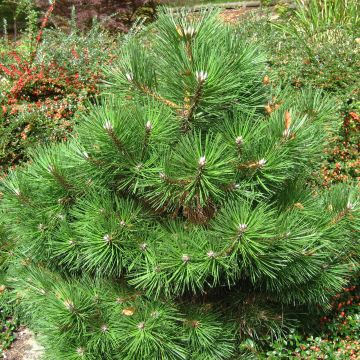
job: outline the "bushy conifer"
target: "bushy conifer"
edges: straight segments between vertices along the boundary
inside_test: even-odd
[[[317,92],[306,90],[299,92],[272,89],[266,74],[266,61],[255,45],[239,37],[210,10],[194,16],[163,11],[146,37],[142,32],[128,36],[118,60],[106,69],[107,79],[103,97],[88,107],[70,142],[37,150],[29,166],[10,175],[2,184],[1,218],[12,245],[8,279],[31,314],[32,325],[43,338],[49,359],[120,359],[124,360],[189,359],[200,360],[239,359],[253,342],[280,335],[299,314],[327,306],[331,297],[342,288],[358,265],[359,193],[351,184],[324,190],[315,188],[309,179],[319,167],[319,160],[330,133],[335,109],[332,100]]]

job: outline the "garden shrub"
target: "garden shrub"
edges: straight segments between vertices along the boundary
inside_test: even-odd
[[[105,68],[107,92],[84,111],[70,141],[35,150],[28,166],[10,173],[2,183],[1,220],[13,248],[7,275],[31,318],[31,326],[41,334],[49,359],[197,359],[237,359],[261,343],[262,339],[276,338],[293,326],[305,310],[311,314],[330,305],[332,297],[344,287],[358,267],[359,195],[357,189],[349,184],[336,185],[330,191],[310,186],[308,180],[318,165],[331,130],[336,108],[330,98],[318,91],[304,89],[299,92],[271,88],[266,74],[265,59],[258,47],[233,33],[232,29],[218,21],[216,13],[205,11],[195,18],[183,12],[175,16],[171,11],[162,11],[145,45],[139,33],[131,36],[121,49],[120,57]]]
[[[348,181],[354,179],[358,181],[360,175],[358,130],[359,126],[360,99],[359,94],[360,83],[357,75],[360,64],[360,43],[358,2],[351,0],[347,1],[333,0],[324,2],[311,0],[308,7],[300,3],[297,12],[290,18],[288,12],[285,19],[273,19],[272,15],[259,16],[251,14],[242,20],[237,30],[238,33],[257,42],[267,53],[269,61],[268,77],[271,84],[286,87],[290,84],[296,89],[300,89],[310,87],[322,89],[333,96],[333,102],[339,106],[338,132],[326,151],[324,158],[324,165],[319,182],[326,186],[339,182]]]
[[[71,17],[71,12],[75,10],[76,16],[76,23],[78,28],[84,30],[91,28],[94,17],[100,22],[105,29],[126,32],[130,29],[135,21],[140,17],[147,19],[153,19],[155,16],[156,5],[158,4],[158,0],[127,0],[123,1],[111,0],[88,0],[85,2],[81,0],[62,0],[56,2],[53,20],[57,27],[69,28],[69,20]],[[43,10],[47,9],[49,2],[46,0],[36,0],[35,2],[38,7]]]
[[[3,86],[0,98],[0,174],[6,173],[8,168],[28,160],[28,151],[38,144],[44,144],[50,141],[62,141],[67,139],[68,133],[72,131],[78,109],[82,108],[84,101],[98,93],[98,85],[101,76],[100,67],[111,60],[111,48],[117,40],[111,38],[95,24],[85,35],[74,27],[70,35],[57,30],[46,30],[40,29],[35,50],[18,52],[13,49],[0,54],[0,73]]]
[[[261,357],[268,359],[333,359],[354,360],[359,358],[360,352],[360,315],[359,311],[360,303],[360,297],[359,286],[354,285],[343,289],[343,292],[334,296],[330,313],[320,319],[320,329],[318,326],[318,335],[305,336],[295,332],[294,330],[284,339],[278,340],[271,345],[273,348]],[[315,329],[313,327],[312,335]]]

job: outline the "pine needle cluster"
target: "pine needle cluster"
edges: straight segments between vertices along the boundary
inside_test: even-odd
[[[197,17],[163,11],[151,30],[130,35],[121,49],[120,59],[108,66],[105,94],[85,112],[71,142],[36,150],[29,166],[13,173],[2,183],[1,220],[12,243],[8,279],[31,314],[34,328],[44,337],[48,359],[171,359],[192,359],[196,360],[237,359],[246,349],[246,340],[280,336],[299,313],[327,306],[331,297],[343,287],[358,268],[359,252],[359,192],[350,183],[324,191],[313,187],[308,179],[316,169],[331,129],[335,108],[331,99],[316,91],[306,90],[299,92],[272,89],[267,80],[265,59],[256,46],[235,35],[212,11],[204,11]]]

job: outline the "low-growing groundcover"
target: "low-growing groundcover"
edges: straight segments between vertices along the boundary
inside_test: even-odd
[[[332,100],[319,92],[305,89],[298,94],[288,90],[279,93],[267,85],[264,57],[256,46],[235,35],[231,29],[219,22],[215,13],[203,11],[198,20],[183,13],[176,17],[165,11],[159,15],[153,38],[143,47],[140,34],[134,35],[123,48],[120,59],[107,68],[107,94],[84,113],[72,139],[67,143],[36,150],[28,167],[12,172],[2,184],[1,218],[12,246],[8,278],[31,317],[31,326],[38,331],[47,350],[47,359],[237,359],[241,356],[249,357],[248,339],[261,346],[261,340],[278,337],[306,313],[312,315],[330,304],[331,298],[345,286],[358,266],[359,196],[356,186],[346,183],[328,190],[311,187],[306,181],[318,164],[332,128],[335,109]],[[280,101],[269,114],[263,110],[275,91]]]

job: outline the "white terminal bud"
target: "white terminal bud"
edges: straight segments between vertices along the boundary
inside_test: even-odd
[[[289,138],[291,131],[289,127],[287,130],[286,128],[283,132],[283,137],[285,138]]]
[[[65,219],[65,215],[63,214],[58,214],[58,216],[57,216],[60,220],[64,220]]]
[[[51,165],[48,165],[47,169],[49,173],[53,173],[55,170],[54,166],[50,164]]]
[[[121,226],[125,226],[126,224],[124,220],[121,220],[120,223]]]
[[[152,313],[151,311],[151,315],[150,313],[151,317],[152,317],[156,318],[160,316],[158,315],[160,315],[158,311],[153,311]]]
[[[44,231],[45,227],[45,225],[41,223],[38,225],[38,229],[41,231]]]
[[[195,31],[196,32],[194,27],[188,26],[190,27],[185,28],[184,31],[184,35],[187,37],[193,37],[195,35]]]
[[[146,126],[145,125],[146,130],[150,132],[152,129],[152,125],[150,121],[147,121]]]
[[[182,256],[182,261],[186,263],[190,261],[190,259],[189,255],[185,254]]]
[[[200,167],[204,167],[206,163],[206,158],[207,157],[204,156],[200,157],[200,158],[198,163]]]
[[[160,171],[159,176],[161,180],[165,180],[166,178],[166,177],[165,173],[161,172]]]
[[[262,159],[258,161],[258,165],[259,167],[263,167],[266,163],[267,161],[264,159]]]
[[[104,235],[103,240],[107,243],[109,243],[111,240],[111,236],[109,234],[105,234],[107,235]]]
[[[82,151],[84,152],[82,153],[84,158],[87,159],[89,159],[89,155],[86,151]]]
[[[139,245],[139,246],[142,251],[146,251],[146,250],[148,246],[146,243],[143,243]]]
[[[108,131],[114,130],[113,129],[113,127],[110,121],[108,120],[103,124],[103,128]]]
[[[126,73],[125,75],[126,79],[130,82],[132,82],[134,78],[132,73]]]
[[[70,300],[65,300],[64,302],[64,306],[70,311],[72,311],[74,309],[74,305],[73,302],[69,301]]]
[[[353,203],[349,202],[348,202],[346,207],[347,209],[347,210],[351,211],[355,209],[355,205]]]
[[[207,256],[210,258],[214,258],[215,256],[215,252],[211,250],[207,252]]]
[[[201,71],[196,72],[196,80],[200,83],[204,82],[207,78],[208,76],[207,72],[201,70]]]
[[[247,224],[239,224],[238,229],[239,233],[242,233],[246,231],[248,226]]]
[[[80,356],[84,356],[85,354],[85,349],[81,347],[80,347],[76,349],[77,354]]]
[[[19,189],[14,189],[14,192],[16,196],[20,196],[21,193]]]
[[[138,329],[143,330],[145,326],[145,322],[141,322],[137,325]]]
[[[241,146],[244,142],[244,141],[242,136],[238,136],[235,140],[235,141],[238,146]]]
[[[73,240],[69,240],[69,244],[71,245],[75,245],[75,241]]]
[[[101,327],[101,331],[105,333],[106,332],[108,331],[108,326],[106,325],[102,325]]]

